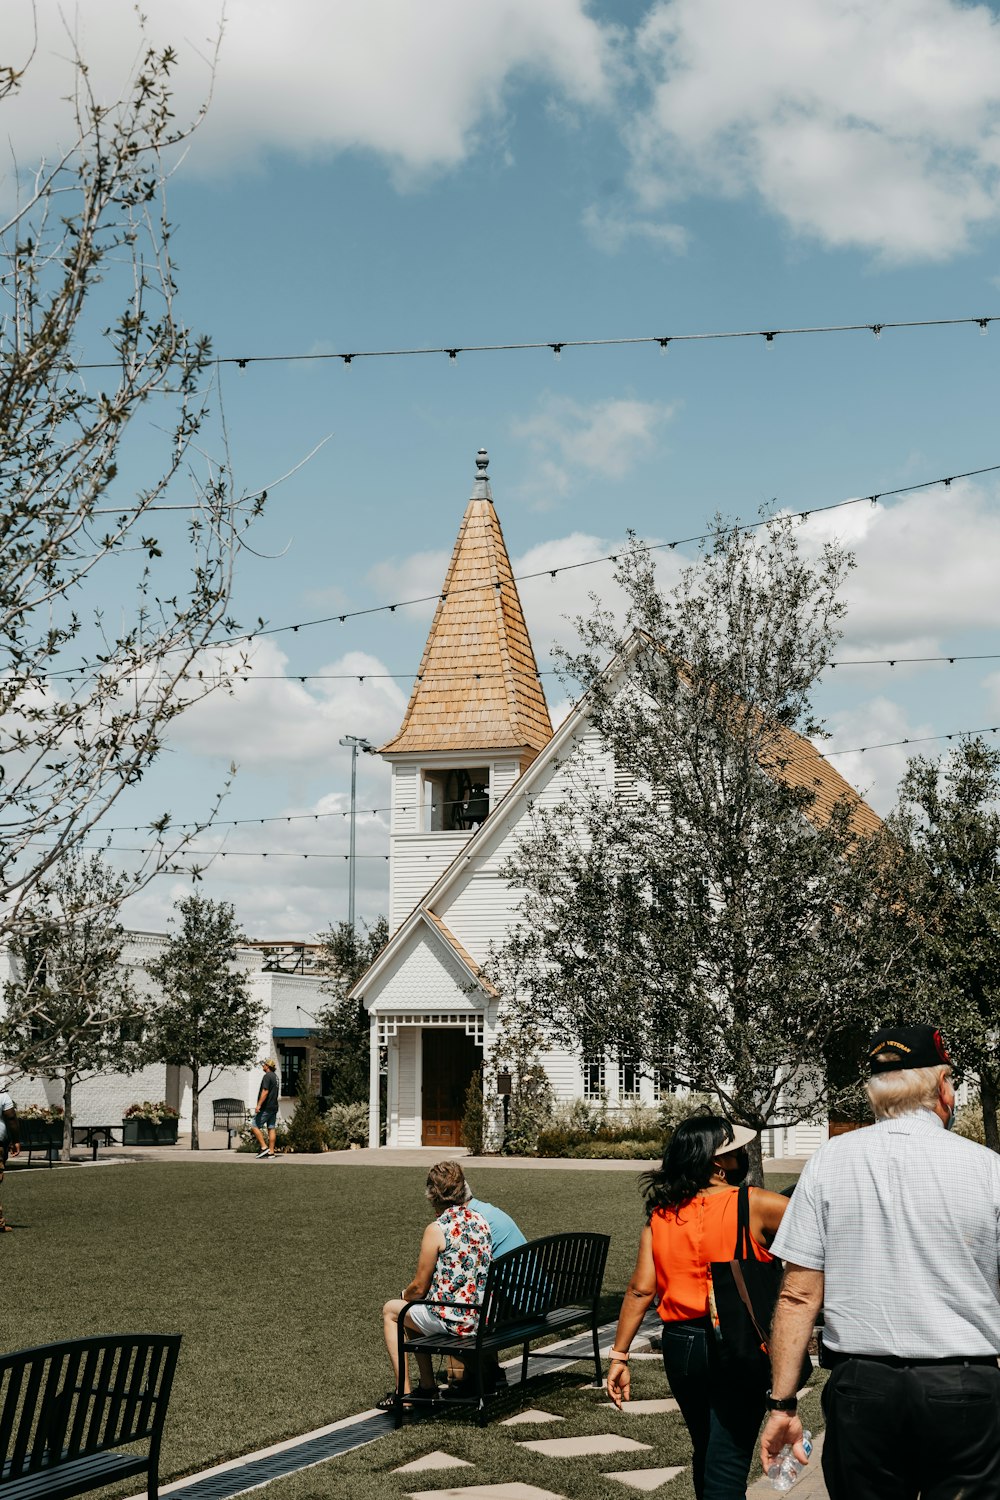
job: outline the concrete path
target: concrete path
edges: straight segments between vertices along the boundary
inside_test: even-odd
[[[98,1148],[96,1164],[153,1161],[172,1161],[204,1165],[253,1166],[255,1170],[275,1170],[294,1165],[317,1169],[333,1167],[409,1166],[427,1168],[443,1158],[460,1159],[469,1172],[494,1169],[636,1172],[650,1170],[651,1160],[605,1160],[500,1156],[472,1156],[462,1147],[445,1152],[438,1148],[395,1149],[387,1148],[334,1151],[311,1154],[289,1154],[262,1161],[252,1154],[226,1149],[226,1132],[201,1131],[201,1150],[191,1151],[188,1137],[181,1136],[176,1146]],[[765,1160],[766,1172],[797,1173],[801,1171],[805,1159]],[[90,1148],[73,1148],[73,1162],[92,1164]],[[28,1163],[8,1162],[8,1171],[26,1170]],[[30,1166],[48,1170],[45,1160],[36,1156]]]

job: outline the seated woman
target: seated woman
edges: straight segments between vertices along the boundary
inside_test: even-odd
[[[491,1234],[485,1218],[466,1204],[466,1182],[459,1163],[446,1161],[434,1165],[427,1175],[426,1194],[437,1218],[424,1230],[414,1277],[398,1299],[387,1301],[383,1307],[384,1337],[397,1384],[399,1379],[398,1320],[403,1315],[407,1331],[416,1334],[450,1334],[462,1336],[474,1335],[492,1253]],[[411,1401],[433,1400],[438,1397],[430,1355],[418,1354],[419,1386],[411,1391],[408,1369],[404,1371],[404,1392]],[[377,1404],[380,1409],[392,1409],[396,1387]],[[421,1301],[447,1300],[452,1306],[428,1306]]]

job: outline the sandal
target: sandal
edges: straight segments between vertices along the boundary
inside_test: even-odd
[[[387,1412],[393,1411],[395,1407],[397,1396],[395,1389],[392,1389],[374,1404],[374,1409]]]

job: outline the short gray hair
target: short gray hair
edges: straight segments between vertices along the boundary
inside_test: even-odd
[[[943,1064],[921,1068],[894,1070],[875,1075],[868,1080],[867,1092],[876,1119],[896,1118],[922,1108],[932,1111],[938,1100],[939,1083],[942,1077],[951,1075],[951,1065]]]

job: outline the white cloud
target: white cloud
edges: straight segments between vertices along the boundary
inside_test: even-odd
[[[613,479],[623,478],[638,461],[653,451],[660,431],[673,417],[675,408],[672,404],[624,398],[608,398],[585,404],[564,396],[550,395],[543,397],[535,414],[512,421],[512,437],[526,444],[532,456],[532,478],[522,489],[533,498],[537,509],[548,509],[569,493],[575,477],[590,473]]]
[[[922,751],[937,753],[940,747],[935,744],[925,746],[914,742],[935,733],[935,728],[926,721],[912,721],[902,706],[886,697],[880,696],[863,701],[854,707],[830,715],[828,725],[831,738],[818,746],[842,776],[859,791],[876,811],[885,816],[895,805],[898,786],[909,759]],[[911,743],[891,743],[906,740]]]
[[[171,742],[180,749],[202,756],[217,756],[251,770],[330,771],[340,777],[342,766],[349,764],[350,752],[339,746],[339,737],[348,734],[360,735],[380,745],[398,729],[407,698],[396,683],[379,676],[388,670],[381,661],[363,652],[350,652],[318,670],[315,679],[304,682],[287,673],[287,658],[271,640],[255,643],[249,680],[235,682],[232,693],[217,691],[179,716],[171,727]],[[326,674],[346,680],[317,681]]]
[[[816,546],[827,537],[838,536],[854,550],[858,563],[847,584],[848,613],[844,649],[839,654],[919,655],[946,652],[960,632],[1000,630],[1000,591],[997,587],[996,559],[1000,554],[1000,484],[958,479],[947,488],[943,485],[874,507],[867,503],[811,517],[800,533],[806,546]]]
[[[989,7],[950,0],[884,0],[872,6],[848,0],[763,0],[659,0],[638,30],[637,47],[652,97],[629,128],[634,186],[646,212],[678,197],[710,193],[736,198],[754,194],[796,231],[834,247],[863,247],[891,260],[944,259],[963,249],[979,226],[994,221],[1000,211],[1000,23]]]
[[[601,250],[610,254],[617,254],[632,240],[638,239],[660,245],[678,255],[686,250],[689,239],[688,231],[678,224],[636,215],[623,208],[604,209],[592,204],[587,207],[581,220],[590,240]]]
[[[474,150],[489,129],[501,127],[513,80],[530,77],[574,105],[597,106],[607,103],[615,31],[591,19],[582,0],[489,0],[435,0],[431,7],[404,0],[282,0],[239,0],[228,7],[211,111],[191,156],[195,167],[248,166],[272,149],[320,153],[353,149],[376,152],[405,174],[455,166]],[[68,92],[70,44],[55,4],[38,4],[39,46],[16,104],[18,155],[29,163],[65,131],[52,105]],[[223,7],[200,0],[161,0],[148,10],[150,37],[178,48],[178,116],[184,119],[209,88],[208,59]],[[137,30],[128,0],[102,0],[69,16],[98,94],[114,99],[135,60]],[[31,0],[10,0],[5,12],[5,56],[20,60],[30,53]]]

